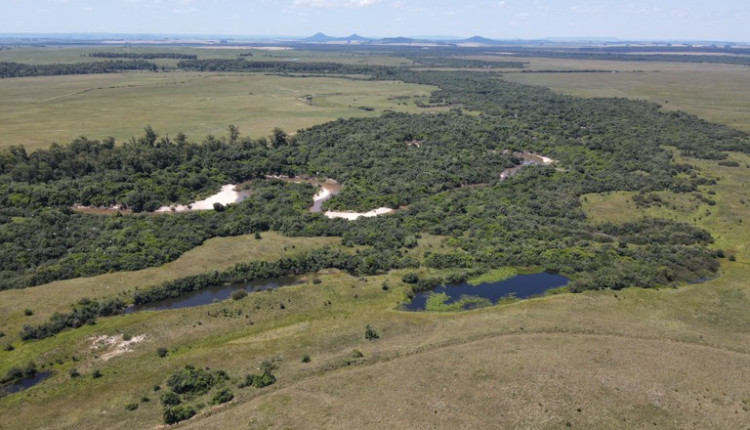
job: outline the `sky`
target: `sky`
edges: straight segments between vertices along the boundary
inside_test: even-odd
[[[614,38],[626,40],[704,40],[750,42],[750,0],[664,0],[660,1],[592,0],[357,0],[15,0],[0,0],[0,33],[106,33],[228,35],[309,36],[319,31],[334,36],[345,36],[355,33],[368,37],[421,36],[446,36],[467,37],[478,35],[495,39],[584,38]]]

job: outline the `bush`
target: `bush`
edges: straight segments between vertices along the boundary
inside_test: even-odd
[[[402,277],[402,281],[405,283],[411,284],[415,284],[419,281],[419,277],[417,273],[413,272],[411,272],[406,274]]]
[[[365,338],[367,340],[375,340],[379,338],[379,336],[375,330],[374,330],[370,324],[366,325]]]
[[[232,391],[228,388],[224,388],[220,390],[212,397],[211,404],[215,405],[225,403],[231,401],[234,397]]]
[[[139,405],[138,403],[134,402],[130,403],[129,403],[125,405],[126,410],[131,411],[138,409]]]
[[[252,386],[256,388],[262,388],[274,384],[276,381],[276,377],[269,372],[264,372],[263,374],[254,376]]]
[[[244,298],[248,295],[247,291],[243,289],[239,289],[234,291],[233,291],[230,296],[232,300],[240,300]]]
[[[103,375],[101,371],[97,369],[95,370],[94,370],[92,374],[92,378],[96,379],[102,377]]]
[[[6,351],[13,351],[15,349],[13,345],[10,343],[8,343],[2,348]]]
[[[162,404],[167,407],[179,405],[182,402],[178,394],[172,391],[168,391],[163,393],[160,398]]]
[[[71,378],[76,378],[80,376],[80,374],[78,370],[74,368],[73,368],[69,370],[69,374]]]
[[[157,350],[157,355],[162,358],[167,356],[168,352],[167,348],[163,347],[159,347]]]
[[[208,371],[201,369],[197,369],[192,366],[186,366],[185,368],[178,371],[168,378],[167,384],[173,391],[179,394],[188,393],[199,394],[203,394],[209,391],[217,382],[216,377]]]
[[[305,354],[302,359],[303,364],[304,363],[308,363],[311,362],[311,357],[307,354]]]
[[[33,315],[33,311],[30,309],[25,309],[24,311],[24,315],[29,316]]]
[[[163,413],[163,419],[166,424],[173,424],[181,421],[186,420],[192,417],[196,414],[196,410],[192,407],[184,406],[176,406],[171,408],[166,408]]]

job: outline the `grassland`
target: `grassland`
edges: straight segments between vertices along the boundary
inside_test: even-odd
[[[143,127],[150,124],[161,136],[173,136],[182,131],[192,139],[199,140],[209,134],[224,136],[229,123],[238,126],[242,135],[254,137],[268,136],[275,126],[289,132],[343,117],[380,115],[385,109],[410,112],[425,111],[414,104],[415,99],[428,96],[435,88],[390,81],[356,81],[340,78],[311,78],[270,76],[258,74],[165,73],[133,72],[118,74],[64,76],[0,79],[0,147],[22,144],[30,150],[47,147],[53,142],[66,143],[81,135],[97,140],[114,135],[120,142],[139,135]]]
[[[94,57],[87,57],[90,53],[104,52],[127,53],[135,54],[144,53],[171,53],[196,55],[201,59],[235,59],[241,54],[254,61],[279,60],[307,61],[316,62],[333,62],[349,64],[360,64],[394,66],[405,65],[411,65],[412,61],[402,57],[391,56],[373,52],[331,52],[307,51],[295,49],[274,50],[264,49],[255,49],[236,45],[193,47],[150,47],[138,46],[128,47],[121,45],[114,44],[110,46],[104,46],[100,45],[80,47],[60,46],[30,47],[14,47],[4,50],[0,50],[0,62],[14,62],[34,64],[73,63],[84,61],[106,61],[108,58]],[[153,59],[158,65],[174,66],[178,60],[166,59]]]
[[[750,131],[750,87],[746,84],[750,78],[750,68],[743,66],[691,63],[633,62],[599,61],[591,60],[583,61],[544,59],[531,59],[527,69],[534,70],[603,70],[618,73],[510,73],[505,75],[507,79],[527,84],[545,86],[557,92],[584,97],[621,97],[643,99],[657,103],[667,110],[682,110],[711,121],[724,124],[741,130]]]
[[[241,301],[228,301],[180,311],[148,312],[104,319],[97,325],[63,333],[49,340],[17,345],[16,351],[4,352],[9,367],[40,355],[56,374],[48,381],[23,393],[0,399],[0,419],[8,429],[23,426],[54,428],[144,428],[159,424],[161,408],[151,386],[162,383],[167,373],[189,363],[227,370],[235,379],[256,371],[261,360],[274,359],[280,383],[264,389],[234,389],[236,399],[226,406],[207,410],[182,426],[186,428],[458,428],[482,428],[490,421],[497,428],[561,428],[570,423],[573,428],[740,428],[750,417],[746,407],[750,392],[744,381],[750,362],[750,318],[747,314],[750,235],[739,221],[746,212],[750,191],[741,188],[750,178],[750,169],[719,166],[713,161],[683,160],[697,165],[720,180],[713,188],[716,206],[687,205],[664,209],[685,220],[697,219],[717,237],[716,246],[728,250],[737,261],[722,260],[722,276],[705,283],[664,290],[593,291],[581,294],[562,294],[467,312],[413,313],[397,310],[408,288],[400,282],[401,272],[361,279],[333,271],[316,275],[321,281],[255,294]],[[586,195],[586,209],[594,223],[610,220],[612,212],[603,208],[627,209],[629,218],[652,212],[628,205],[623,195],[613,194],[598,199]],[[147,335],[132,351],[105,361],[101,357],[108,351],[92,348],[94,335]],[[364,325],[372,324],[381,337],[376,342],[364,340]],[[143,397],[152,399],[130,413],[124,406]],[[71,380],[66,371],[75,366],[83,377]],[[167,358],[158,358],[156,348],[163,346],[170,350]],[[426,246],[439,246],[440,238],[428,237]],[[750,156],[732,155],[740,163],[750,163]],[[98,368],[105,376],[94,380],[89,375]],[[306,353],[312,362],[300,361]],[[79,353],[77,363],[68,358]]]
[[[49,380],[24,392],[0,399],[0,429],[154,428],[161,423],[161,406],[152,386],[163,383],[167,375],[186,364],[225,369],[235,380],[256,371],[262,359],[276,362],[278,384],[262,389],[232,387],[237,398],[227,405],[207,409],[179,428],[221,429],[226,428],[538,428],[679,429],[746,428],[750,418],[750,389],[746,383],[750,360],[750,248],[750,232],[744,225],[750,199],[750,156],[730,154],[741,167],[724,167],[713,161],[678,158],[719,182],[699,191],[716,202],[712,206],[694,194],[659,194],[664,203],[646,208],[637,207],[628,193],[583,196],[582,203],[591,223],[620,222],[644,216],[660,216],[687,221],[709,230],[716,239],[715,246],[735,258],[722,260],[721,277],[702,283],[664,290],[631,289],[554,295],[465,312],[406,312],[399,309],[409,287],[401,282],[402,271],[359,279],[336,271],[308,275],[303,284],[191,309],[140,313],[101,319],[97,325],[67,331],[44,341],[24,343],[17,340],[16,329],[25,322],[38,322],[82,296],[107,296],[173,277],[226,266],[246,258],[273,258],[288,252],[331,242],[323,239],[290,239],[267,233],[260,242],[250,238],[214,239],[163,268],[68,281],[16,291],[0,292],[0,329],[6,333],[0,344],[13,342],[14,351],[0,351],[0,373],[33,360],[56,373]],[[146,335],[130,352],[105,360],[106,349],[94,348],[94,336],[119,335]],[[441,246],[443,238],[425,235],[413,253]],[[364,340],[365,325],[371,324],[381,337],[376,341]],[[686,93],[685,104],[699,106],[696,93]],[[160,359],[155,350],[165,346],[170,352]],[[83,376],[70,379],[69,369],[77,368]],[[139,408],[129,412],[124,405],[139,401]],[[24,307],[34,308],[34,316],[24,316]],[[101,370],[103,377],[92,379],[93,369]],[[580,74],[581,80],[600,74]]]

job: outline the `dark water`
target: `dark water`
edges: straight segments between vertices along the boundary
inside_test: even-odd
[[[24,378],[19,381],[10,383],[4,386],[0,387],[0,395],[3,395],[15,393],[22,391],[36,385],[51,376],[53,372],[47,371],[45,372],[39,372],[31,376]]]
[[[126,309],[126,313],[130,313],[147,310],[167,310],[198,306],[228,299],[233,291],[243,289],[249,293],[256,291],[261,291],[300,283],[300,281],[294,277],[282,277],[280,278],[253,281],[248,283],[234,284],[212,287],[184,294],[178,297],[163,300],[145,304],[132,306]]]
[[[518,298],[527,298],[542,294],[549,289],[567,285],[569,279],[564,276],[547,272],[519,275],[502,281],[484,283],[474,286],[468,283],[450,284],[440,286],[428,291],[417,293],[409,304],[404,305],[404,309],[413,311],[424,310],[428,296],[433,293],[446,293],[450,298],[445,304],[453,303],[463,296],[472,296],[484,298],[496,303],[498,299],[511,296]]]

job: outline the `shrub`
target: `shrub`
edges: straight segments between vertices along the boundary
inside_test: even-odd
[[[76,378],[80,376],[80,375],[79,371],[75,368],[73,368],[69,370],[69,374],[71,378]]]
[[[138,403],[134,402],[130,403],[129,403],[125,405],[126,410],[131,411],[138,409],[139,405]]]
[[[203,394],[210,390],[217,382],[216,377],[208,371],[201,369],[197,369],[192,366],[186,366],[185,368],[178,371],[168,378],[167,384],[173,391],[179,394],[188,393]]]
[[[256,388],[262,388],[274,384],[276,381],[276,377],[269,372],[264,372],[263,374],[254,376],[252,386]]]
[[[171,408],[166,408],[163,413],[163,419],[166,424],[173,424],[181,421],[186,420],[192,417],[196,414],[196,410],[192,407],[184,406],[176,406]]]
[[[307,354],[305,354],[302,359],[303,364],[304,363],[308,363],[311,362],[311,357]]]
[[[157,355],[162,358],[167,356],[168,352],[167,348],[163,347],[159,347],[157,350]]]
[[[224,388],[215,393],[211,400],[211,404],[215,405],[225,403],[231,401],[234,397],[232,391],[228,388]]]
[[[365,339],[368,340],[375,340],[379,338],[379,336],[375,330],[374,330],[370,324],[369,323],[366,327],[365,334]]]
[[[94,370],[92,374],[92,378],[96,379],[102,377],[103,375],[101,371],[97,369],[95,370]]]
[[[27,308],[27,309],[24,310],[24,315],[29,316],[33,315],[33,311],[32,310]]]
[[[15,349],[13,345],[10,343],[8,343],[2,348],[6,351],[13,351]]]
[[[167,407],[179,405],[182,402],[178,394],[172,391],[168,391],[163,393],[160,397],[160,400],[163,405]]]
[[[411,284],[415,284],[419,281],[419,277],[417,273],[413,272],[411,272],[406,274],[402,277],[402,281],[405,283]]]
[[[240,300],[244,298],[248,295],[247,291],[243,289],[239,289],[234,291],[233,291],[230,296],[232,300]]]

